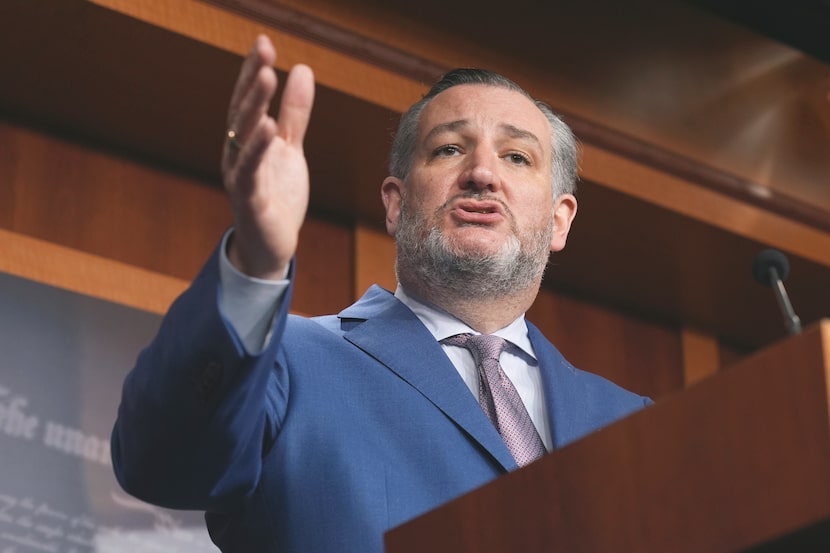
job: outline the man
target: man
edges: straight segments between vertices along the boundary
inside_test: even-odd
[[[646,405],[648,400],[571,366],[523,315],[537,295],[549,253],[563,249],[577,207],[573,194],[577,149],[569,130],[549,110],[505,78],[475,69],[452,72],[403,117],[393,148],[390,173],[381,188],[388,232],[396,237],[398,288],[394,294],[376,287],[338,315],[310,320],[287,316],[294,272],[291,264],[308,201],[308,175],[302,144],[313,100],[313,75],[307,66],[294,67],[288,78],[276,121],[266,113],[276,87],[273,46],[261,36],[242,68],[230,105],[228,138],[221,163],[234,215],[234,228],[185,294],[171,307],[154,342],[143,352],[126,382],[112,443],[115,472],[127,492],[167,507],[205,510],[210,535],[224,552],[381,552],[383,532]],[[495,354],[481,354],[472,343],[497,344]]]

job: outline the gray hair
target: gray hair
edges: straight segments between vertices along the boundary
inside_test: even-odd
[[[552,154],[553,192],[555,197],[565,193],[574,193],[576,189],[578,165],[578,146],[575,136],[567,124],[545,103],[534,98],[526,91],[513,81],[497,73],[488,70],[463,68],[453,70],[444,75],[427,93],[423,98],[414,104],[402,115],[392,144],[389,163],[389,170],[391,175],[405,180],[411,170],[417,141],[418,124],[423,110],[433,98],[452,87],[467,84],[476,84],[494,86],[517,92],[531,100],[547,118],[551,128]]]

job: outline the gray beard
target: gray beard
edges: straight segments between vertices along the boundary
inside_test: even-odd
[[[553,228],[552,217],[547,228],[519,235],[512,215],[505,205],[513,232],[500,250],[493,254],[465,251],[451,243],[438,226],[439,217],[443,214],[444,206],[437,210],[432,223],[415,213],[411,213],[403,200],[396,234],[397,250],[396,269],[399,281],[406,282],[409,278],[401,279],[401,271],[407,271],[405,276],[414,278],[418,284],[436,292],[452,294],[456,299],[472,299],[486,297],[505,297],[527,289],[541,280],[547,265]]]

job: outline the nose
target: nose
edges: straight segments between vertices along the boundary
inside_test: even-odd
[[[500,186],[500,178],[498,173],[496,156],[476,150],[469,157],[467,166],[461,175],[461,187],[466,190],[481,191],[488,190],[492,192]]]

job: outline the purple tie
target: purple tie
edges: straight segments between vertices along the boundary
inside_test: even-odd
[[[499,362],[500,355],[507,345],[506,341],[498,336],[485,335],[459,334],[443,340],[444,344],[463,347],[470,351],[476,363],[479,374],[479,402],[485,413],[499,431],[519,466],[524,466],[542,456],[546,451],[542,441],[516,389],[503,370]]]

